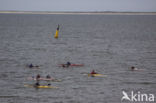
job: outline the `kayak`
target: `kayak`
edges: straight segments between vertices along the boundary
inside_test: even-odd
[[[27,65],[25,66],[32,69],[40,69],[40,67],[36,65],[36,66],[29,67],[31,66]]]
[[[98,74],[93,74],[87,73],[84,75],[87,75],[89,77],[106,77],[108,75],[100,74],[96,73]]]
[[[25,87],[36,88],[46,88],[44,89],[48,88],[46,89],[55,88],[59,88],[55,86],[48,86],[44,85],[40,86],[28,85],[24,85]]]
[[[84,64],[71,64],[68,66],[84,66]],[[67,67],[67,64],[59,64],[59,66],[64,67],[62,66]]]
[[[84,64],[72,64],[69,66],[84,66]]]
[[[61,82],[61,80],[53,78],[40,78],[37,80],[47,81],[60,82]],[[36,82],[37,79],[33,77],[29,77],[26,79],[31,80],[35,80]]]

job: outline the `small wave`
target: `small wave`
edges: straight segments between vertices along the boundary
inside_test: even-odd
[[[156,83],[152,82],[125,82],[123,83],[130,84],[146,84],[144,85],[156,84]]]
[[[11,96],[7,95],[9,96],[3,95],[1,96],[0,97],[1,98],[16,98],[20,96]]]

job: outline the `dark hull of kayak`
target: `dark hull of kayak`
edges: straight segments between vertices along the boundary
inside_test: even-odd
[[[79,66],[84,66],[84,64],[72,64],[70,65],[69,66],[76,66],[74,67]],[[59,66],[63,66],[62,67],[64,66],[67,67],[68,65],[66,64],[59,64]]]

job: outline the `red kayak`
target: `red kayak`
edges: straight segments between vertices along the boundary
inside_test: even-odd
[[[69,66],[66,64],[60,64],[58,65],[64,67],[75,66],[75,67],[78,66],[84,66],[84,64],[70,64]]]
[[[84,66],[84,64],[72,64],[69,66]]]

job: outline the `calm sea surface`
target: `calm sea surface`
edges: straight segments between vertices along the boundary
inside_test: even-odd
[[[0,103],[121,103],[122,91],[126,91],[129,96],[131,91],[149,94],[155,94],[156,98],[156,15],[44,15],[22,14],[0,14]],[[51,82],[52,86],[56,86],[60,88],[56,89],[37,89],[24,87],[24,84],[32,84],[36,82],[27,79],[27,77],[36,76],[34,75],[41,74],[41,76],[45,76],[49,74],[54,77],[62,80],[62,82]],[[72,67],[64,69],[57,65],[68,61],[78,64],[85,64],[85,67]],[[85,73],[91,72],[92,69],[102,74],[106,74],[108,77],[89,77],[82,74]],[[60,25],[59,39],[54,39],[54,35],[58,24]],[[25,66],[31,63],[35,65],[40,65],[40,69],[30,69]],[[132,65],[143,70],[137,71],[130,71],[129,69]],[[48,83],[44,81],[40,83],[43,85]]]

